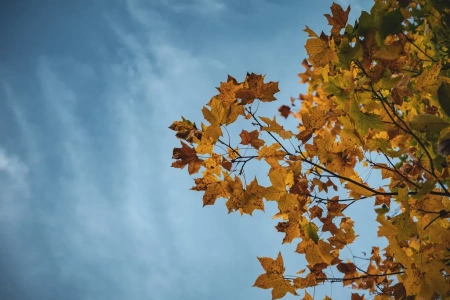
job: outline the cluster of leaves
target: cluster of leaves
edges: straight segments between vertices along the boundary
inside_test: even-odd
[[[450,178],[450,132],[450,1],[444,0],[376,0],[370,12],[363,11],[354,26],[347,24],[350,7],[345,10],[333,3],[330,14],[325,15],[332,27],[330,35],[317,34],[306,26],[309,37],[305,45],[309,58],[302,63],[306,70],[298,76],[308,85],[308,92],[291,101],[293,106],[300,99],[300,109],[294,113],[288,105],[280,106],[281,117],[295,116],[300,122],[297,133],[285,129],[275,119],[256,116],[252,103],[274,101],[279,85],[275,82],[264,83],[264,76],[248,73],[243,83],[230,76],[218,87],[219,94],[213,97],[202,111],[207,124],[200,127],[185,119],[174,122],[170,127],[182,141],[182,147],[173,149],[174,167],[182,168],[188,165],[189,174],[201,173],[192,189],[204,192],[203,205],[213,205],[218,198],[225,198],[228,211],[251,215],[254,210],[264,210],[264,201],[277,201],[279,212],[274,216],[281,219],[275,229],[285,234],[283,243],[298,241],[296,252],[305,255],[308,270],[301,270],[296,277],[285,276],[281,253],[276,259],[258,258],[266,273],[259,276],[254,285],[265,289],[272,288],[272,299],[282,298],[286,293],[297,295],[297,290],[337,281],[375,295],[375,299],[442,299],[450,296],[450,194],[449,190]],[[366,269],[340,256],[341,250],[357,238],[352,219],[344,214],[346,208],[355,203],[375,205],[379,224],[378,235],[387,239],[388,245],[384,250],[374,246]],[[269,165],[270,186],[261,186],[255,178],[248,184],[243,175],[246,163],[252,160],[263,161]],[[241,116],[257,128],[251,132],[242,129],[240,146],[233,146],[223,138],[223,129]],[[389,183],[382,186],[364,180],[354,168],[375,170]],[[326,269],[336,267],[342,277],[330,277]],[[373,152],[383,156],[382,162],[371,160]],[[256,155],[244,155],[247,148],[254,149]],[[364,299],[359,294],[353,294],[352,299]],[[303,299],[313,299],[306,291]]]

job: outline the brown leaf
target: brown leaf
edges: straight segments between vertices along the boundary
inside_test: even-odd
[[[243,145],[247,145],[249,144],[256,149],[258,149],[262,146],[264,145],[264,141],[258,138],[259,136],[259,132],[256,130],[249,132],[245,130],[242,130],[241,134],[240,132],[241,142],[239,142]]]
[[[346,274],[350,273],[354,273],[356,270],[356,266],[352,263],[340,263],[335,267],[342,273]]]
[[[278,82],[272,82],[264,83],[264,76],[252,73],[247,75],[244,82],[244,86],[235,92],[236,97],[241,99],[241,105],[249,104],[253,103],[256,98],[263,102],[270,102],[276,100],[274,96],[275,93],[279,92],[278,86]]]
[[[202,135],[201,131],[197,129],[196,125],[188,120],[187,120],[182,117],[182,121],[177,121],[173,122],[171,126],[169,128],[172,130],[177,131],[176,136],[176,137],[187,141],[191,143],[196,141],[201,140]]]
[[[290,107],[285,105],[283,105],[279,107],[278,111],[280,112],[281,116],[284,116],[282,117],[287,118],[291,112]]]
[[[347,23],[348,17],[348,15],[350,11],[350,7],[349,5],[346,11],[343,10],[341,6],[335,3],[333,3],[331,7],[332,17],[328,14],[324,14],[326,18],[327,18],[329,23],[332,27],[331,32],[333,36],[335,36],[339,34],[341,29],[345,27]]]
[[[312,207],[309,210],[310,214],[310,218],[312,219],[316,217],[320,219],[322,217],[323,209],[316,205]]]
[[[182,148],[174,148],[173,153],[173,158],[178,160],[172,163],[172,167],[179,168],[183,169],[188,164],[188,170],[189,174],[193,174],[198,172],[201,166],[203,166],[203,160],[198,157],[194,148],[190,148],[189,146],[182,142]]]
[[[232,162],[229,161],[224,158],[222,158],[222,165],[226,170],[230,171],[232,167]]]
[[[364,295],[360,296],[360,295],[356,293],[352,293],[351,298],[351,300],[364,300]]]

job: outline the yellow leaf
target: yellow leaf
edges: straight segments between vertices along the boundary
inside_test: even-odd
[[[268,118],[264,117],[260,117],[260,119],[270,126],[264,127],[262,127],[262,130],[269,132],[274,132],[284,139],[288,139],[293,137],[294,135],[291,131],[285,130],[284,131],[284,127],[280,125],[276,122],[276,118],[275,116],[273,120],[271,120]]]
[[[331,62],[338,62],[338,57],[335,51],[334,42],[333,40],[329,41],[328,43],[319,38],[311,38],[307,40],[305,47],[309,56],[309,60],[316,68],[320,67],[324,67],[326,65]]]
[[[283,278],[284,270],[285,270],[281,253],[279,253],[276,260],[267,257],[259,258],[258,259],[266,273],[259,276],[256,280],[253,286],[261,288],[266,289],[272,288],[272,299],[279,299],[285,296],[288,292],[294,295],[298,295],[297,294],[294,287],[289,280]]]

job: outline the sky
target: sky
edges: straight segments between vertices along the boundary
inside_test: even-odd
[[[194,181],[185,170],[171,168],[173,148],[181,146],[168,126],[183,116],[199,124],[202,119],[201,109],[218,91],[214,88],[230,74],[242,82],[247,72],[266,74],[266,81],[279,81],[278,101],[260,109],[269,117],[276,115],[278,106],[289,103],[289,98],[305,91],[306,86],[299,85],[298,73],[303,72],[301,62],[305,57],[306,25],[318,32],[330,29],[323,14],[328,12],[333,1],[271,0],[143,0],[43,1],[1,0],[0,6],[0,203],[0,299],[22,300],[59,299],[75,300],[118,299],[145,300],[197,299],[270,299],[270,291],[252,287],[255,280],[263,271],[256,257],[275,257],[280,249],[285,257],[286,268],[291,274],[306,267],[304,260],[294,252],[296,244],[281,245],[283,237],[274,227],[278,221],[271,219],[276,207],[268,203],[265,212],[255,212],[253,217],[228,214],[224,202],[219,200],[215,206],[202,207],[202,193],[190,191]],[[353,248],[355,255],[368,250],[376,234],[375,224],[365,226],[366,211],[354,204],[356,226],[361,224],[360,243]],[[336,299],[348,297],[352,291],[337,284],[326,284],[315,289],[315,297],[320,300],[326,294]],[[357,18],[362,10],[370,10],[371,1],[334,0],[344,6],[351,5],[350,20]],[[266,171],[253,170],[262,177],[266,177]],[[301,299],[289,295],[285,299]]]

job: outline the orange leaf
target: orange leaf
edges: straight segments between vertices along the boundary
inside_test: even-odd
[[[277,82],[272,82],[264,83],[264,75],[258,75],[253,73],[249,74],[248,73],[244,82],[244,87],[235,92],[236,97],[242,99],[241,103],[242,105],[249,104],[253,103],[256,98],[263,102],[271,102],[277,99],[273,95],[279,91]]]
[[[236,101],[236,97],[235,92],[241,88],[242,88],[243,84],[236,81],[236,79],[229,75],[228,74],[227,82],[221,82],[219,87],[216,89],[221,93],[213,97],[214,98],[219,100],[222,101],[231,103]],[[209,105],[211,104],[212,98],[208,104]]]

